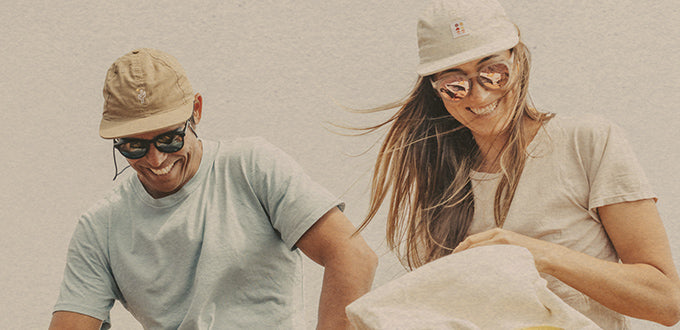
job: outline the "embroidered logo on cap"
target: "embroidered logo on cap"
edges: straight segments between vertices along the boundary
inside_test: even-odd
[[[464,36],[469,34],[466,29],[465,26],[464,21],[460,20],[461,21],[454,21],[451,25],[451,29],[454,39]]]
[[[142,88],[137,88],[136,91],[138,92],[137,97],[142,105],[143,105],[145,101],[146,93],[144,89]]]

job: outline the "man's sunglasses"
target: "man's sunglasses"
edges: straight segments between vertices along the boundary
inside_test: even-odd
[[[153,143],[156,149],[165,153],[173,153],[182,149],[184,145],[184,139],[187,127],[189,127],[189,120],[187,120],[184,127],[168,132],[159,135],[150,140],[130,138],[122,138],[114,139],[114,147],[125,157],[129,159],[138,159],[144,157],[150,149],[150,145]]]
[[[442,98],[451,101],[460,101],[468,95],[472,85],[472,78],[476,78],[477,83],[484,88],[492,91],[504,89],[509,81],[510,70],[507,63],[502,62],[495,62],[482,67],[476,74],[467,75],[459,71],[448,72],[443,74],[435,81],[431,81],[433,88],[440,94]]]

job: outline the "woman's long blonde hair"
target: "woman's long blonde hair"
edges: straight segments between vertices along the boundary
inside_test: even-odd
[[[372,112],[400,108],[397,112],[386,121],[377,125],[360,129],[368,133],[390,124],[375,165],[373,176],[369,212],[358,230],[362,230],[376,215],[380,207],[390,193],[386,234],[388,246],[395,251],[404,265],[412,269],[448,254],[465,238],[474,215],[474,201],[470,177],[471,171],[480,165],[479,149],[470,131],[448,113],[443,103],[432,87],[429,76],[419,78],[409,96],[405,100],[368,110]],[[526,46],[521,42],[511,49],[514,59],[511,80],[509,84],[508,102],[514,111],[508,127],[509,138],[500,154],[501,179],[495,195],[494,214],[496,225],[502,227],[526,160],[527,134],[523,118],[528,118],[542,123],[552,118],[549,114],[538,112],[531,104],[528,94],[528,86],[530,66],[530,53]]]

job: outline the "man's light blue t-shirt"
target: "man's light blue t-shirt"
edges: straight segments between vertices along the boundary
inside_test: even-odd
[[[300,254],[295,247],[296,242],[318,219],[335,206],[342,208],[344,204],[319,185],[312,181],[290,157],[261,138],[248,138],[227,143],[203,140],[203,157],[197,174],[175,194],[159,199],[149,196],[135,174],[129,177],[105,198],[81,216],[69,247],[65,274],[55,311],[72,311],[105,320],[104,328],[109,327],[109,311],[116,300],[120,301],[146,329],[242,329],[261,328],[296,329],[304,327],[303,316]]]

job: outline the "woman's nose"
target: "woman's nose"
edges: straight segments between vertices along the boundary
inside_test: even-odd
[[[468,102],[473,103],[470,105],[483,105],[490,95],[490,92],[481,86],[477,80],[473,80],[467,95],[466,98]]]

